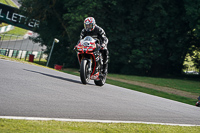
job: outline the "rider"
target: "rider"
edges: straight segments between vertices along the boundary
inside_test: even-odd
[[[109,53],[107,47],[108,42],[108,38],[107,38],[105,33],[103,29],[97,25],[94,18],[92,17],[87,17],[84,21],[84,30],[83,28],[80,35],[80,39],[82,39],[87,36],[90,36],[94,38],[95,39],[99,40],[100,42],[101,47],[102,47],[100,51],[102,53],[103,57],[103,73],[105,74],[107,73],[108,63],[108,55]]]

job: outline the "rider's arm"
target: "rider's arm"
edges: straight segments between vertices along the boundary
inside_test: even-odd
[[[84,28],[81,32],[80,36],[80,40],[84,38],[86,36],[86,32]]]
[[[74,50],[78,47],[77,46],[79,43],[81,39],[83,39],[85,36],[85,32],[84,28],[81,32],[80,37],[80,39],[77,43],[77,44],[74,48],[73,50]]]
[[[108,42],[108,38],[106,36],[105,31],[101,28],[100,27],[99,32],[102,42],[103,45],[104,43],[107,47]]]

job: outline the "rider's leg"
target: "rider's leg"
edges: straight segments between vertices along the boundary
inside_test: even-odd
[[[108,70],[108,59],[109,51],[107,49],[103,49],[105,50],[102,50],[103,60],[103,73],[106,74]]]

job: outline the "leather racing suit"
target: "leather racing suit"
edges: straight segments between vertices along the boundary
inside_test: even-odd
[[[107,38],[105,33],[103,29],[97,25],[96,25],[94,29],[95,30],[89,31],[88,32],[84,29],[82,30],[80,35],[80,39],[82,39],[87,36],[89,36],[93,37],[93,38],[98,40],[100,41],[100,45],[105,44],[104,48],[99,51],[102,53],[103,59],[103,73],[107,73],[108,65],[108,56],[109,52],[107,48],[108,40],[108,38]]]

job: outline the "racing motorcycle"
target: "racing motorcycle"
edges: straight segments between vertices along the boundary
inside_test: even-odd
[[[102,48],[99,43],[99,40],[96,40],[90,36],[86,36],[85,38],[79,41],[78,45],[74,46],[76,47],[73,49],[77,51],[77,55],[80,66],[80,78],[82,83],[85,84],[89,83],[90,80],[94,80],[94,83],[98,86],[102,86],[104,85],[106,80],[107,74],[103,74],[103,59],[102,54],[100,51]]]
[[[200,96],[197,98],[198,100],[196,104],[196,106],[200,107]]]

